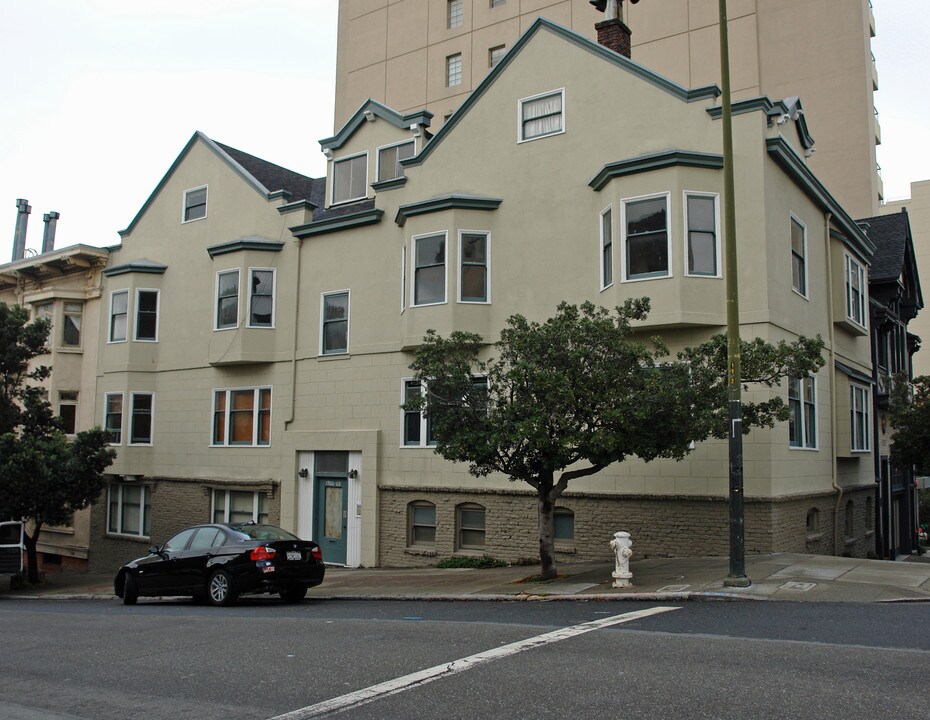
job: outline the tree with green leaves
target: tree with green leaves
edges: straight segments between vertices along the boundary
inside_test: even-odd
[[[62,431],[39,384],[50,376],[52,368],[32,362],[47,351],[46,344],[50,326],[48,319],[30,320],[26,308],[0,303],[0,518],[10,518],[30,522],[30,531],[25,534],[29,582],[38,583],[37,545],[44,526],[68,524],[74,512],[85,508],[98,498],[105,484],[103,472],[112,462],[115,452],[109,447],[105,432],[99,428],[79,433],[70,441]]]
[[[889,406],[890,422],[894,431],[891,448],[891,458],[895,465],[902,467],[914,466],[920,475],[930,475],[930,376],[918,376],[909,383],[905,374],[895,375]]]
[[[650,302],[646,298],[629,300],[612,312],[589,303],[579,306],[560,303],[556,315],[543,323],[530,322],[520,315],[511,316],[491,354],[479,334],[455,331],[446,339],[429,330],[410,367],[428,391],[410,399],[404,408],[428,413],[436,442],[435,452],[448,460],[469,463],[469,473],[478,478],[495,472],[529,484],[537,494],[541,578],[556,578],[553,532],[555,504],[572,480],[594,474],[632,455],[648,461],[658,458],[683,459],[690,451],[693,442],[727,435],[726,337],[721,335],[703,345],[680,352],[676,362],[670,362],[667,348],[657,338],[638,340],[632,322],[646,319]],[[787,375],[804,375],[823,366],[821,339],[774,344],[756,341],[742,343],[744,383],[773,388]],[[764,401],[744,404],[744,431],[788,419],[789,409],[779,396]]]

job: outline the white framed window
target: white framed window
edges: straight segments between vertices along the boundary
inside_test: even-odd
[[[217,272],[216,291],[216,302],[215,329],[220,330],[238,327],[239,293],[239,269]]]
[[[108,338],[108,342],[112,343],[121,342],[125,342],[127,338],[129,294],[128,290],[112,291],[110,297],[109,327]]]
[[[249,268],[249,275],[250,279],[249,286],[249,302],[248,327],[270,328],[274,327],[275,315],[275,286],[276,272],[274,268]]]
[[[368,159],[367,152],[356,155],[339,159],[333,161],[333,174],[331,192],[331,203],[336,204],[363,199],[367,197],[368,179]]]
[[[76,435],[78,393],[70,391],[59,391],[58,417],[62,430],[66,435],[71,436]]]
[[[259,491],[243,491],[214,489],[212,493],[212,508],[211,515],[213,523],[242,523],[251,521],[257,523],[267,523],[269,515],[266,504],[267,494]]]
[[[805,377],[788,377],[788,401],[790,413],[789,420],[789,445],[794,448],[817,449],[816,394],[816,378],[812,376]]]
[[[188,222],[205,218],[207,211],[207,195],[208,189],[206,185],[201,187],[185,190],[183,198],[183,207],[182,222]]]
[[[484,550],[486,543],[486,508],[476,503],[464,503],[456,506],[456,550],[462,549],[467,550]]]
[[[564,88],[558,90],[518,100],[518,143],[565,132],[564,103]]]
[[[671,276],[671,245],[669,227],[669,194],[665,194],[627,199],[622,200],[621,228],[623,239],[623,281],[643,280]]]
[[[432,428],[428,413],[419,411],[402,409],[401,413],[402,433],[402,447],[430,447],[435,446],[435,439],[432,433]],[[422,395],[426,390],[425,385],[414,379],[404,378],[402,382],[402,405],[413,398]]]
[[[213,415],[212,446],[270,446],[271,410],[271,387],[255,388],[219,389],[213,391]]]
[[[489,68],[494,68],[499,63],[506,53],[506,45],[499,45],[488,49],[488,62]]]
[[[321,297],[321,354],[325,355],[336,354],[344,354],[348,352],[350,293],[348,289],[340,292],[323,293]]]
[[[79,302],[65,302],[63,308],[62,341],[62,347],[77,348],[81,346],[81,332],[83,312],[83,303]]]
[[[33,319],[47,319],[51,322],[53,318],[54,304],[51,302],[43,302],[34,306],[33,311]]]
[[[446,57],[446,66],[447,86],[452,87],[461,84],[462,80],[462,53],[457,53]]]
[[[462,26],[463,22],[463,0],[447,0],[447,27],[450,29]]]
[[[851,451],[866,452],[870,450],[870,435],[871,431],[870,418],[870,388],[850,383],[850,413]]]
[[[154,395],[150,393],[142,393],[132,392],[130,396],[130,424],[129,445],[152,445],[153,441],[154,406]]]
[[[685,274],[689,276],[714,277],[721,277],[720,264],[721,251],[720,246],[719,205],[719,196],[714,193],[689,192],[684,192],[685,224]]]
[[[465,303],[490,303],[489,290],[489,274],[490,234],[486,232],[474,231],[459,231],[459,253],[460,257],[458,282],[459,288],[459,301]]]
[[[134,331],[134,340],[144,342],[158,342],[158,318],[160,298],[160,292],[156,289],[136,289],[136,319]]]
[[[610,287],[613,283],[613,249],[612,236],[613,232],[612,225],[612,206],[609,206],[600,213],[599,225],[600,235],[600,290]]]
[[[110,445],[120,445],[122,438],[122,417],[123,393],[106,393],[104,405],[104,428],[108,436]]]
[[[806,298],[808,297],[807,286],[807,230],[804,224],[792,214],[790,220],[791,261],[792,273],[792,289],[799,294]]]
[[[415,140],[411,140],[379,148],[377,154],[377,178],[378,182],[404,177],[404,169],[400,162],[411,157],[415,154]]]
[[[866,275],[864,267],[848,254],[845,254],[846,317],[861,327],[866,327]]]
[[[446,303],[447,274],[446,253],[447,232],[443,232],[413,237],[413,270],[412,305],[416,306]]]
[[[109,484],[108,493],[108,504],[107,533],[114,534],[146,537],[150,536],[150,489],[145,485],[130,483],[114,483]]]
[[[407,546],[434,546],[436,534],[436,507],[434,503],[423,500],[419,500],[408,503],[407,510]]]

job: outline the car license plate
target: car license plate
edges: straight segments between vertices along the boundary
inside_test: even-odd
[[[286,551],[286,559],[290,561],[297,561],[301,560],[301,551]]]

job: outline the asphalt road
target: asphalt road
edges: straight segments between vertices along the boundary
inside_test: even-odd
[[[307,601],[293,607],[260,598],[232,608],[213,608],[178,602],[147,603],[127,608],[114,601],[0,601],[0,718],[6,720],[108,720],[112,718],[278,718],[293,720],[315,717],[366,718],[711,718],[896,718],[928,718],[930,666],[930,604],[847,604],[748,602],[637,603],[627,602],[552,602],[548,603]]]

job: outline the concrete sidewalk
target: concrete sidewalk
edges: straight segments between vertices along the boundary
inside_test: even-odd
[[[310,599],[464,600],[587,600],[660,599],[664,601],[713,599],[833,602],[930,601],[930,558],[909,558],[904,562],[897,562],[782,553],[746,557],[746,572],[752,583],[749,588],[728,588],[722,584],[730,569],[727,557],[633,559],[631,564],[633,587],[624,589],[611,588],[612,563],[566,563],[559,565],[559,580],[542,583],[530,581],[538,569],[531,565],[488,569],[370,569],[328,568],[323,585],[310,590]],[[44,584],[11,589],[6,582],[0,584],[0,598],[85,599],[114,599],[112,575],[55,574],[46,576]]]

